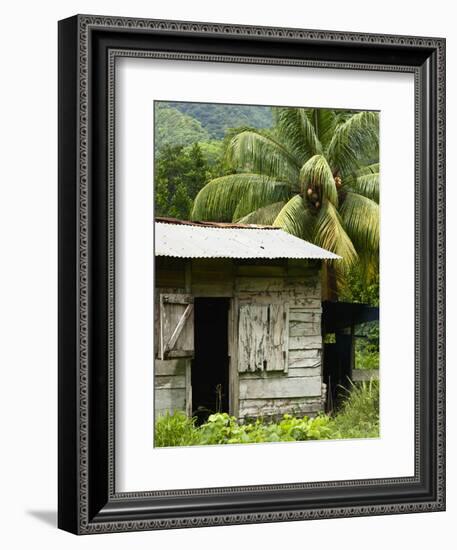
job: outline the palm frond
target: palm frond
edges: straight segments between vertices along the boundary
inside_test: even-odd
[[[323,149],[325,149],[332,137],[337,124],[337,116],[334,110],[323,108],[316,108],[308,111],[308,119],[312,122],[317,138],[321,144]]]
[[[274,112],[276,123],[276,129],[280,137],[281,141],[287,144],[288,148],[301,165],[309,158],[314,155],[322,153],[322,148],[311,120],[308,115],[308,110],[301,108],[275,108]]]
[[[280,201],[286,202],[290,196],[290,188],[288,184],[276,181],[263,177],[263,178],[249,184],[246,189],[241,195],[233,215],[232,221],[236,222],[241,218],[258,209]]]
[[[311,240],[313,235],[316,215],[307,207],[301,195],[295,195],[281,209],[273,223],[274,227],[279,227],[285,231],[293,235],[306,240]]]
[[[379,203],[379,173],[368,173],[357,176],[351,186],[358,193],[362,195],[367,198]]]
[[[357,253],[351,240],[343,226],[341,218],[335,206],[325,198],[317,217],[314,235],[314,242],[318,245],[342,257],[342,261],[338,261],[335,265],[338,269],[348,269],[357,259]]]
[[[378,113],[369,111],[364,111],[355,114],[345,121],[337,126],[328,147],[327,155],[331,166],[334,173],[338,172],[343,175],[349,174],[357,169],[365,158],[372,154],[377,149],[379,142],[379,118]]]
[[[243,217],[238,220],[239,223],[248,224],[272,225],[274,221],[285,204],[284,200],[259,208]]]
[[[341,218],[345,228],[356,248],[360,256],[371,257],[378,256],[380,235],[379,206],[376,202],[366,197],[356,193],[348,192],[341,206],[340,211]]]
[[[227,149],[227,161],[235,170],[252,172],[262,174],[277,179],[291,183],[295,182],[298,176],[300,165],[292,153],[285,148],[282,144],[275,140],[270,136],[263,135],[259,132],[250,130],[241,132],[233,137]]]
[[[276,182],[270,178],[256,174],[249,174],[243,173],[224,176],[212,180],[201,189],[195,198],[191,215],[191,220],[212,221],[222,221],[231,222],[239,203],[244,200],[248,201],[250,197],[255,196],[259,204],[263,200],[262,206],[266,204],[278,201],[278,196],[287,196],[288,187],[284,184]],[[254,194],[251,188],[257,188]]]
[[[373,173],[379,173],[380,171],[380,164],[381,163],[378,162],[370,164],[363,166],[361,166],[358,170],[357,174],[360,175],[368,174]]]
[[[306,193],[309,188],[311,188],[318,191],[321,199],[325,197],[336,206],[338,205],[338,194],[333,175],[329,165],[325,157],[321,155],[315,155],[304,164],[300,171],[300,182],[303,193]]]

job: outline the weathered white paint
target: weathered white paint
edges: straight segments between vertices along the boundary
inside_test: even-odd
[[[289,350],[317,349],[322,349],[322,338],[319,334],[319,336],[293,336],[289,337]]]
[[[279,419],[285,414],[290,414],[295,416],[314,415],[318,413],[322,408],[322,399],[306,398],[276,399],[249,399],[241,401],[241,407],[240,418],[254,418],[261,417],[269,419]]]
[[[290,336],[317,336],[321,334],[321,324],[317,322],[312,323],[308,322],[290,321],[289,326],[289,332]]]
[[[289,360],[289,370],[294,370],[304,368],[321,368],[321,358],[302,358],[294,360],[293,361]]]
[[[285,285],[284,277],[236,277],[236,289],[238,292],[247,291],[261,292],[268,291],[275,292],[283,290]]]
[[[287,315],[287,304],[260,304],[252,303],[240,305],[239,310],[238,335],[238,372],[253,371],[284,371],[287,365],[288,338]]]
[[[175,388],[159,389],[156,388],[155,393],[155,408],[154,406],[156,417],[168,411],[172,414],[175,410],[185,411],[185,399],[186,393],[185,389],[173,389]]]
[[[155,370],[154,371],[155,376],[163,376],[184,375],[187,361],[184,359],[164,360],[156,359],[154,365]]]
[[[184,288],[176,292],[168,288],[169,294],[174,295],[168,303],[165,318],[159,320],[170,337],[179,328],[181,332],[176,339],[175,350],[168,351],[167,358],[178,357],[190,346],[181,341],[184,336],[183,331],[190,326],[183,316],[185,305],[195,297],[228,296],[232,298],[229,327],[230,383],[230,412],[240,417],[261,415],[271,417],[278,417],[287,412],[291,414],[315,414],[323,409],[324,393],[322,385],[321,289],[318,266],[309,263],[284,261],[281,265],[235,264],[230,260],[194,259],[185,271],[187,294]],[[156,361],[156,410],[184,410],[190,415],[192,411],[190,359],[175,359],[166,361]]]
[[[294,307],[295,308],[290,307],[290,319],[292,322],[296,322],[319,323],[321,319],[321,315],[319,313],[302,308]]]
[[[296,367],[293,365],[289,365],[289,370],[286,372],[270,372],[266,371],[262,372],[248,372],[240,373],[240,378],[244,380],[251,379],[261,379],[270,380],[276,377],[281,376],[287,379],[287,372],[289,373],[289,377],[294,378],[298,377],[311,376],[321,376],[321,363],[319,359],[317,363],[315,358],[314,360],[311,360],[309,367]]]
[[[155,381],[156,389],[160,389],[177,388],[186,389],[186,379],[184,374],[180,376],[156,376]]]
[[[237,296],[240,302],[251,303],[263,303],[267,304],[272,303],[281,303],[288,302],[290,307],[299,307],[304,309],[321,311],[321,303],[320,298],[310,298],[305,292],[300,293],[290,290],[285,290],[281,292],[276,292],[266,291],[261,293],[252,291],[241,291],[237,292]]]
[[[321,396],[321,376],[307,377],[294,377],[288,376],[275,379],[249,379],[245,380],[240,377],[240,399],[259,398],[279,398]]]
[[[317,376],[321,376],[321,364],[320,362],[311,367],[295,368],[289,366],[289,372],[291,377],[302,377]]]
[[[320,358],[321,356],[321,350],[317,348],[311,348],[309,349],[289,350],[289,364],[299,359],[303,359]]]
[[[160,296],[160,357],[162,360],[168,357],[189,357],[193,355],[194,345],[194,337],[193,308],[191,306],[194,298],[188,294],[166,294],[162,293]]]
[[[154,406],[156,415],[164,414],[167,409],[171,412],[178,410],[190,413],[191,401],[190,372],[190,359],[180,358],[178,359],[164,360],[156,359],[154,367],[154,378],[155,388],[154,397],[155,401]]]

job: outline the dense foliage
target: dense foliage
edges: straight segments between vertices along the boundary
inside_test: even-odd
[[[326,109],[273,108],[275,126],[270,130],[257,130],[247,129],[234,135],[227,148],[226,155],[232,172],[213,179],[199,192],[194,202],[192,218],[196,220],[228,221],[273,224],[292,234],[315,243],[340,255],[342,259],[332,266],[341,282],[353,266],[362,266],[364,278],[368,280],[377,272],[379,245],[379,167],[378,162],[379,126],[378,113],[366,111],[355,112]]]
[[[367,304],[371,306],[379,306],[379,273],[375,273],[370,280],[363,276],[360,266],[354,266],[349,272],[346,277],[346,284],[340,288],[340,299],[343,301]],[[379,321],[373,321],[371,322],[363,323],[356,326],[355,353],[355,367],[358,369],[379,369]]]
[[[355,303],[362,303],[374,306],[379,306],[379,272],[377,271],[372,274],[370,278],[364,277],[362,266],[358,265],[354,265],[348,272],[345,277],[345,285],[341,288],[340,295],[340,300]]]
[[[195,196],[211,177],[210,168],[203,154],[199,143],[185,148],[181,145],[173,146],[165,145],[156,159],[155,172],[155,215],[160,216],[168,216],[183,219],[189,218]]]
[[[342,256],[343,262],[335,262],[340,291],[353,276],[351,268],[360,268],[357,276],[362,283],[372,282],[378,271],[379,229],[379,213],[378,114],[374,112],[216,104],[202,103],[157,102],[155,112],[155,181],[157,196],[156,214],[182,218],[274,224],[293,234],[315,243]],[[203,164],[199,175],[194,174],[189,182],[189,159],[193,156],[190,150],[197,144]],[[333,287],[330,271],[328,287]]]
[[[256,106],[170,102],[157,102],[155,113],[155,182],[157,197],[156,214],[182,218],[274,224],[293,234],[313,242],[342,256],[343,261],[330,266],[328,288],[333,287],[331,269],[335,268],[340,290],[352,279],[371,284],[378,271],[379,229],[379,213],[378,114],[374,112],[294,108],[276,108]],[[188,161],[192,154],[189,149],[198,144],[204,165],[199,175],[194,174],[190,183]],[[351,271],[355,266],[358,270],[356,277]]]
[[[225,413],[212,414],[206,423],[196,427],[195,418],[189,418],[182,412],[177,411],[172,414],[167,413],[158,419],[155,426],[155,445],[159,447],[268,442],[331,439],[364,438],[379,437],[379,383],[372,381],[353,386],[340,410],[334,416],[322,415],[312,418],[305,416],[301,418],[286,415],[278,422],[264,422],[261,418],[254,422],[241,424],[235,418]]]

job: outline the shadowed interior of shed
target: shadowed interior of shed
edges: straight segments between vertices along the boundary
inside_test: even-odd
[[[192,401],[193,415],[197,417],[199,423],[205,421],[212,412],[229,412],[229,367],[228,344],[228,322],[229,298],[196,298],[194,302],[194,326],[195,350],[191,369]]]

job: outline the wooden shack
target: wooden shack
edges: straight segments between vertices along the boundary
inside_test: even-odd
[[[333,260],[339,258],[330,252],[288,234],[278,228],[227,224],[187,222],[157,218],[155,224],[155,415],[181,410],[204,419],[212,412],[227,412],[241,419],[261,418],[272,419],[287,413],[296,415],[315,414],[323,409],[325,394],[322,376],[321,284],[320,275],[322,260]]]

